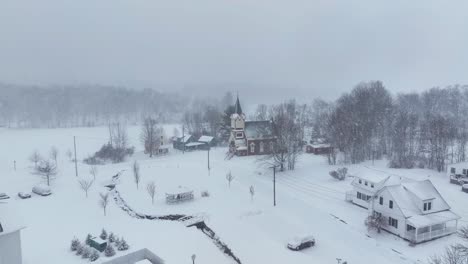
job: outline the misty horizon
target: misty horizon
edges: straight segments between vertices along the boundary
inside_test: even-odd
[[[286,96],[310,100],[318,97],[332,101],[363,81],[380,80],[393,93],[425,90],[434,87],[468,83],[468,78],[464,72],[468,59],[468,52],[465,48],[468,23],[463,18],[468,3],[457,1],[449,4],[432,1],[377,3],[366,1],[362,4],[296,1],[288,4],[277,1],[237,2],[210,1],[174,3],[137,1],[132,3],[110,1],[92,2],[47,0],[39,2],[4,1],[0,10],[0,31],[2,35],[0,46],[0,81],[7,83],[43,86],[93,84],[119,86],[130,88],[151,88],[163,91],[177,91],[207,95],[232,91],[275,102]]]

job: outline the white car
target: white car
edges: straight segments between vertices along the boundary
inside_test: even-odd
[[[26,199],[31,198],[31,194],[23,192],[19,192],[18,195],[21,199]]]
[[[295,238],[288,242],[287,247],[292,250],[297,251],[314,246],[315,244],[315,239],[313,236],[309,235],[305,236],[300,236]]]
[[[50,187],[44,184],[41,184],[34,186],[32,190],[33,193],[43,196],[47,196],[51,194],[52,194]]]

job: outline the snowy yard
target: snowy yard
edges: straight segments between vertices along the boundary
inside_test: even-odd
[[[0,130],[0,192],[5,192],[13,198],[0,205],[0,221],[26,227],[22,233],[24,264],[88,263],[69,251],[70,240],[75,236],[83,240],[88,232],[97,235],[105,228],[125,237],[132,250],[148,248],[169,263],[190,263],[192,254],[197,254],[197,263],[233,263],[232,259],[223,254],[208,238],[195,228],[188,228],[177,222],[133,219],[111,201],[106,217],[98,204],[99,192],[105,192],[103,185],[116,173],[123,170],[117,189],[131,208],[138,212],[155,215],[176,214],[202,215],[208,224],[243,263],[336,263],[336,257],[355,264],[425,263],[428,257],[443,251],[445,247],[460,240],[455,236],[446,237],[410,248],[408,242],[389,234],[368,233],[364,223],[368,211],[345,201],[345,192],[351,188],[351,178],[339,182],[327,175],[331,168],[323,157],[307,154],[303,155],[295,171],[277,174],[277,206],[273,208],[272,195],[272,170],[266,168],[253,157],[236,157],[225,161],[226,148],[215,148],[211,150],[211,171],[207,171],[207,151],[198,151],[184,153],[171,151],[169,155],[150,159],[142,153],[142,147],[139,141],[139,127],[129,127],[130,144],[136,146],[136,154],[124,163],[98,166],[97,183],[92,186],[88,199],[79,187],[75,174],[74,164],[65,156],[66,151],[73,148],[73,135],[77,140],[77,154],[79,161],[97,150],[107,139],[107,129],[100,128],[21,130]],[[427,170],[395,170],[386,168],[384,161],[377,161],[373,167],[371,163],[359,164],[414,179],[424,179],[429,177],[456,213],[462,216],[460,226],[468,223],[468,211],[466,204],[467,194],[460,191],[460,186],[450,184],[445,174]],[[47,155],[51,146],[59,148],[58,176],[52,184],[53,194],[47,198],[34,195],[31,199],[21,200],[15,195],[19,192],[29,192],[34,185],[43,180],[32,173],[32,165],[27,159],[35,148],[43,155]],[[317,242],[315,247],[299,252],[292,252],[286,248],[286,243],[292,236],[305,233],[314,235]],[[194,190],[195,200],[169,206],[165,202],[165,192],[183,186]],[[139,162],[142,178],[138,190],[133,180],[131,165],[135,159]],[[156,194],[154,206],[146,190],[146,184],[151,181],[156,182]],[[89,166],[79,163],[79,175],[89,177]],[[225,176],[230,170],[235,178],[229,187]],[[249,191],[250,186],[254,186],[255,194],[252,201]],[[209,191],[210,197],[201,197],[201,191]],[[17,171],[12,167],[15,159],[17,163]],[[98,262],[108,259],[102,256]]]

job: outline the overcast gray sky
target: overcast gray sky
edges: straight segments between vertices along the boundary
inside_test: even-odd
[[[0,82],[38,84],[70,84],[83,83],[121,85],[132,87],[154,87],[160,89],[189,89],[199,92],[233,89],[245,93],[264,94],[267,89],[273,89],[265,97],[319,97],[331,99],[350,89],[361,80],[382,80],[391,91],[422,90],[433,86],[468,82],[468,1],[389,1],[369,0],[361,1],[305,0],[301,1],[251,0],[126,0],[0,0]]]

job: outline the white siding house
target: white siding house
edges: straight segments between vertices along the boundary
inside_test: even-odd
[[[458,223],[459,216],[450,210],[450,207],[434,186],[430,180],[412,181],[401,182],[400,184],[383,186],[373,197],[369,202],[369,213],[382,216],[384,220],[384,225],[383,229],[410,241],[414,243],[419,243],[454,233],[456,232]]]
[[[366,209],[369,208],[369,202],[372,197],[384,186],[388,185],[397,184],[403,180],[397,176],[390,175],[386,173],[366,168],[364,168],[358,171],[350,173],[354,178],[351,184],[353,187],[352,191],[347,192],[346,197],[347,200]]]

